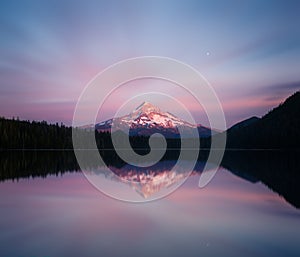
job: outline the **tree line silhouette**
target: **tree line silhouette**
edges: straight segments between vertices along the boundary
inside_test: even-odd
[[[0,149],[73,149],[72,136],[72,127],[65,126],[64,124],[49,124],[45,121],[38,122],[36,121],[21,121],[18,119],[7,119],[3,117],[0,117]],[[88,129],[74,128],[77,130],[77,134],[94,134],[97,145],[99,149],[114,149],[110,133],[106,132],[99,132]],[[149,142],[149,137],[145,136],[130,136],[130,143],[134,149],[141,149],[138,151],[146,153],[150,150],[148,142]],[[174,139],[167,139],[169,149],[170,148],[180,148],[180,140]],[[117,135],[123,132],[117,131]]]
[[[299,91],[286,99],[286,101],[275,108],[261,118],[248,125],[237,128],[232,128],[227,131],[227,147],[230,148],[267,149],[266,148],[272,149],[285,148],[300,148],[300,93]]]
[[[21,121],[18,119],[7,119],[2,117],[0,120],[0,149],[72,149],[72,129],[62,124],[49,124],[45,121],[40,122],[32,121]]]
[[[227,148],[265,149],[268,148],[299,148],[300,144],[300,92],[298,91],[287,99],[286,101],[261,118],[250,123],[245,121],[240,124],[229,129],[222,133],[227,133]],[[49,124],[45,121],[40,122],[32,121],[21,121],[18,119],[12,119],[0,118],[0,149],[73,149],[72,138],[72,128],[61,124]],[[76,128],[78,133],[95,133],[96,142],[99,149],[113,149],[111,137],[108,132],[100,132]],[[131,146],[138,151],[146,153],[150,150],[149,145],[149,136],[131,136],[130,139]],[[180,149],[182,140],[174,138],[169,138],[165,140],[169,149]],[[210,148],[211,138],[201,138],[201,148]],[[212,136],[218,139],[219,134]],[[186,138],[184,140],[195,140]],[[118,131],[114,133],[123,133]]]

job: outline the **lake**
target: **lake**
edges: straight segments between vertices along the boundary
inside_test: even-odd
[[[2,152],[0,159],[0,210],[0,242],[1,256],[153,256],[300,256],[299,240],[300,236],[299,181],[299,152],[244,152],[240,151],[225,155],[224,162],[211,182],[200,190],[198,183],[201,173],[202,161],[198,161],[195,171],[190,175],[183,185],[171,194],[159,200],[143,203],[129,203],[113,199],[98,191],[86,178],[77,165],[71,152]],[[153,174],[160,174],[172,166],[172,160],[163,160]],[[117,165],[118,174],[129,174],[127,165]]]

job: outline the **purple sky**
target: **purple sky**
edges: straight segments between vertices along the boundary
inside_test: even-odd
[[[109,65],[126,58],[148,55],[164,56],[177,59],[193,66],[210,82],[220,99],[224,109],[228,126],[238,121],[253,115],[262,115],[295,91],[300,89],[300,15],[300,3],[296,1],[88,1],[10,1],[0,2],[0,82],[0,116],[11,117],[18,116],[22,119],[56,121],[71,124],[75,105],[77,100],[87,83],[99,72]],[[187,99],[186,104],[198,122],[203,123],[199,111]],[[132,88],[114,99],[114,104],[125,97],[135,96],[136,89]],[[103,118],[108,118],[113,114],[109,102],[104,108]],[[178,98],[183,96],[178,92]]]

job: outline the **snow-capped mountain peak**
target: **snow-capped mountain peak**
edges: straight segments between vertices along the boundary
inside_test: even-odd
[[[160,110],[160,108],[148,102],[143,102],[142,104],[138,106],[135,110],[128,115],[121,117],[121,119],[125,122],[133,124],[137,124],[147,126],[155,125],[167,128],[173,128],[180,125],[185,125],[191,127],[193,127],[193,125],[186,122],[167,112],[164,112]]]
[[[122,130],[122,127],[126,126],[130,126],[130,135],[150,135],[154,133],[160,133],[168,137],[179,137],[179,132],[178,127],[183,127],[187,129],[198,128],[206,129],[206,134],[210,134],[210,129],[204,127],[191,124],[183,120],[168,112],[163,112],[156,106],[149,102],[144,102],[137,107],[137,108],[127,115],[108,120],[97,124],[95,127],[98,132],[106,132],[111,130],[112,123],[118,130],[118,128]]]
[[[160,112],[160,109],[156,106],[155,106],[149,102],[144,102],[136,108],[134,112],[138,111],[139,112],[145,113],[156,112]]]

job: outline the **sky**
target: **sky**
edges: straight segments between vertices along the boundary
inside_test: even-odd
[[[89,81],[108,66],[125,59],[141,56],[163,56],[176,59],[190,65],[199,71],[210,82],[221,102],[228,127],[239,121],[254,115],[261,116],[281,102],[288,96],[300,89],[300,1],[294,1],[175,1],[55,1],[27,1],[1,0],[0,8],[0,116],[34,120],[46,120],[50,122],[62,122],[71,126],[76,102]],[[116,95],[103,108],[103,119],[112,116],[117,103],[135,96],[137,87],[143,87],[143,82]],[[173,97],[184,103],[194,116],[197,122],[202,123],[200,111],[191,101],[185,100],[179,91],[174,90]]]

